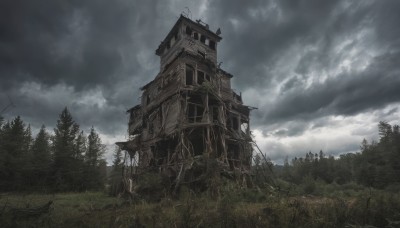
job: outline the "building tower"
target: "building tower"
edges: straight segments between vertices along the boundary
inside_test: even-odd
[[[197,159],[212,159],[217,162],[224,172],[248,173],[251,167],[252,149],[249,125],[249,117],[250,107],[243,105],[241,95],[234,92],[231,88],[230,80],[233,76],[220,68],[217,62],[217,43],[223,39],[219,36],[220,30],[215,33],[209,30],[209,26],[199,20],[195,22],[186,17],[181,15],[166,37],[161,43],[155,52],[160,58],[160,71],[154,80],[141,87],[142,93],[141,103],[128,110],[129,116],[129,140],[125,142],[117,142],[118,146],[129,153],[130,157],[135,161],[131,172],[133,176],[149,171],[160,172],[172,178],[184,178],[181,172],[193,179],[201,175],[201,170],[194,168]]]

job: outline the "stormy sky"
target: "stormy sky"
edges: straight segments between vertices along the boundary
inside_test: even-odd
[[[107,145],[127,139],[127,109],[139,103],[140,92],[139,88],[154,78],[159,71],[159,57],[155,55],[155,50],[179,17],[182,12],[194,20],[199,19],[209,24],[212,31],[221,28],[223,38],[218,47],[218,61],[223,62],[221,67],[234,75],[232,84],[236,91],[242,93],[245,104],[259,108],[251,113],[251,126],[255,140],[260,147],[274,162],[281,163],[284,157],[304,156],[307,151],[317,152],[322,149],[325,153],[334,155],[358,151],[361,139],[373,140],[378,138],[377,125],[379,121],[387,121],[392,124],[400,124],[400,1],[394,0],[359,1],[341,0],[263,0],[245,1],[233,0],[171,1],[97,0],[88,1],[40,0],[35,1],[1,0],[0,5],[0,108],[6,107],[9,97],[16,106],[1,114],[9,120],[18,115],[35,130],[43,124],[52,132],[59,114],[66,105],[76,121],[86,133],[94,125]],[[112,149],[106,155],[110,161]]]

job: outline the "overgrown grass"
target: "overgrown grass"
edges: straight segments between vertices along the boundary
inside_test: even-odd
[[[0,221],[1,227],[141,227],[362,227],[368,225],[372,227],[400,227],[400,194],[386,191],[362,188],[355,184],[343,185],[322,185],[316,182],[313,194],[303,194],[304,186],[292,186],[292,192],[288,194],[281,194],[270,188],[260,189],[244,189],[238,188],[233,185],[225,185],[220,191],[220,195],[212,198],[209,193],[196,194],[188,189],[182,189],[179,199],[173,199],[166,197],[157,202],[150,202],[143,199],[138,199],[131,202],[121,199],[110,197],[101,192],[76,193],[48,195],[33,194],[29,195],[7,194],[2,194],[0,200]],[[38,217],[20,218],[17,214],[13,214],[10,208],[27,208],[45,204],[50,200],[54,202],[51,211]]]

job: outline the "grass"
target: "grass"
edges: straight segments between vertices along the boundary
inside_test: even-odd
[[[160,202],[147,202],[143,200],[137,200],[133,203],[117,198],[107,196],[104,192],[67,193],[50,195],[34,194],[23,195],[10,193],[0,195],[0,221],[1,227],[362,227],[368,225],[372,227],[400,227],[400,194],[375,190],[351,188],[342,186],[345,193],[341,194],[324,196],[298,195],[284,196],[268,191],[249,189],[235,189],[229,188],[229,191],[223,191],[219,197],[213,198],[209,197],[207,193],[196,195],[188,191],[178,199],[163,198]],[[27,218],[21,218],[11,213],[10,208],[27,208],[45,204],[50,200],[54,202],[50,212],[39,217]],[[337,186],[326,186],[320,191],[333,188],[338,193]],[[350,192],[354,195],[347,196]]]

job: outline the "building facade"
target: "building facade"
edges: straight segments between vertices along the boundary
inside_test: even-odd
[[[151,170],[163,173],[172,177],[181,176],[182,171],[193,169],[196,159],[214,159],[225,170],[247,172],[251,169],[252,149],[252,141],[250,130],[249,113],[252,108],[243,104],[241,94],[237,94],[232,90],[230,81],[233,76],[220,68],[217,62],[217,50],[218,44],[221,40],[220,31],[214,32],[210,31],[208,25],[198,21],[193,21],[182,15],[156,50],[156,55],[160,56],[160,71],[155,79],[145,85],[141,88],[142,92],[141,103],[128,110],[129,118],[129,141],[116,143],[122,149],[127,151],[134,163],[134,173],[139,173]]]

